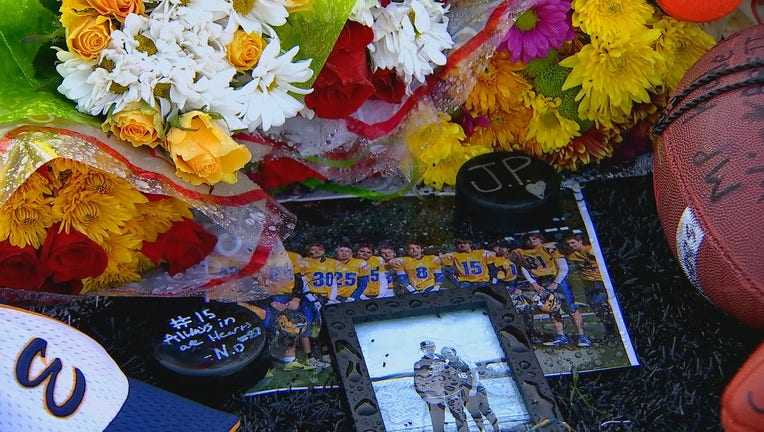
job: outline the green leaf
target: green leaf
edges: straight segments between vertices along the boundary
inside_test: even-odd
[[[311,69],[315,72],[312,79],[304,87],[310,87],[323,66],[337,39],[353,7],[355,0],[313,0],[313,10],[291,13],[285,25],[276,29],[282,42],[282,49],[286,51],[297,45],[301,46],[295,59],[301,59],[312,58]]]
[[[52,61],[47,65],[42,64],[41,60],[50,58],[49,53],[40,50],[50,50],[49,36],[55,33],[59,27],[57,14],[44,6],[37,0],[0,0],[0,8],[3,12],[0,16],[0,101],[0,123],[9,122],[32,117],[60,117],[83,123],[97,123],[96,118],[79,113],[75,108],[74,102],[67,100],[55,90],[57,83],[49,81],[55,76],[55,65]],[[39,68],[45,68],[41,70],[34,69],[36,60]]]

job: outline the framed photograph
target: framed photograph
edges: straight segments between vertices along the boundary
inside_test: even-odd
[[[506,291],[492,287],[476,287],[354,302],[326,306],[323,313],[338,376],[357,430],[394,431],[520,431],[545,422],[549,425],[541,430],[563,430],[559,423],[559,411],[524,329],[523,322]]]

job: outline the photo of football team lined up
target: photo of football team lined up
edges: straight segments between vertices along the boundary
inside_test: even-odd
[[[450,205],[448,199],[433,197],[402,204],[395,208],[360,207],[361,200],[296,204],[294,209],[307,211],[304,224],[285,244],[294,274],[293,280],[267,299],[249,304],[262,318],[274,335],[271,339],[271,356],[285,369],[330,368],[325,337],[321,330],[321,308],[327,305],[367,301],[378,298],[417,296],[423,293],[488,286],[497,286],[507,291],[524,321],[528,338],[547,374],[569,373],[571,364],[581,364],[586,369],[602,364],[608,367],[629,365],[628,343],[618,325],[620,315],[605,273],[603,277],[601,256],[592,244],[575,200],[571,198],[564,207],[565,213],[554,226],[522,233],[468,238],[449,231],[451,213],[442,210]],[[571,355],[587,351],[594,354],[588,364],[586,355]]]

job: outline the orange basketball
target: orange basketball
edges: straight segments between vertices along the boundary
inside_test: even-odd
[[[705,22],[718,19],[734,11],[742,2],[742,0],[695,0],[691,1],[685,0],[657,0],[658,4],[666,13],[679,20],[694,22]]]

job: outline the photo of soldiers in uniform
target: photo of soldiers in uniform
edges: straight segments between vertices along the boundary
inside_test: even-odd
[[[378,321],[356,323],[355,329],[386,430],[392,432],[500,432],[528,430],[530,418],[527,408],[489,318],[482,307]]]

